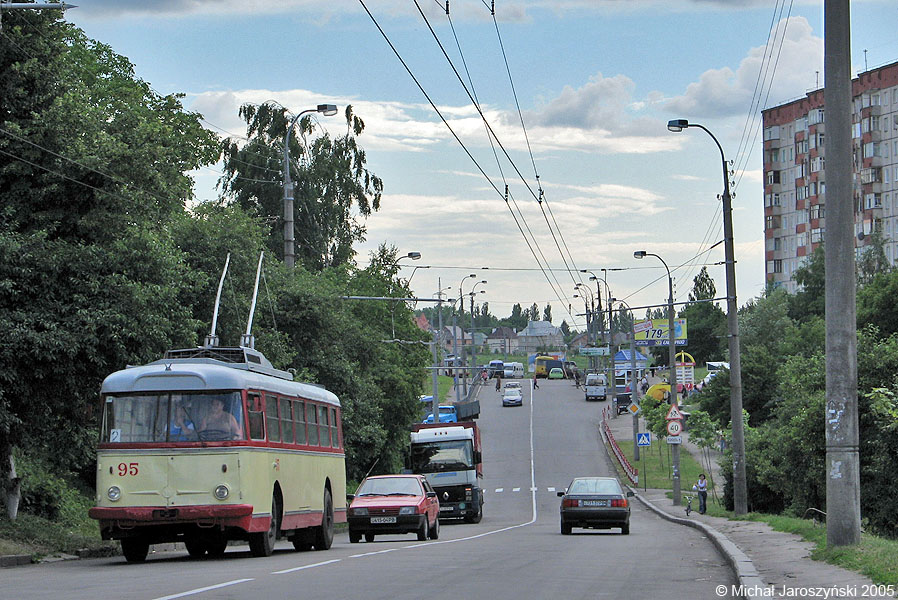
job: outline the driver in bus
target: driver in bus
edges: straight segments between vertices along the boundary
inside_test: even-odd
[[[226,433],[232,439],[239,438],[241,431],[236,419],[232,414],[224,410],[224,401],[220,398],[211,398],[210,412],[202,419],[196,431],[202,432],[207,431],[220,431]]]
[[[178,405],[175,410],[172,422],[170,425],[169,433],[172,440],[183,441],[196,437],[194,433],[194,425],[189,418],[186,410],[183,405]]]

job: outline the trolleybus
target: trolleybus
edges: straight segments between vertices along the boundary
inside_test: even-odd
[[[318,386],[294,382],[291,373],[275,369],[261,353],[250,347],[225,348],[208,346],[168,352],[162,360],[116,372],[107,377],[101,386],[102,419],[97,461],[97,498],[89,516],[98,520],[103,539],[118,539],[127,562],[143,562],[152,543],[183,542],[192,557],[223,555],[230,540],[248,540],[252,556],[269,556],[277,538],[288,538],[297,550],[331,548],[335,522],[346,522],[345,466],[339,398]]]

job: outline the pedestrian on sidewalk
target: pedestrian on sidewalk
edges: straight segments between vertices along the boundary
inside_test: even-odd
[[[707,489],[707,481],[703,472],[701,473],[696,484],[692,488],[698,492],[699,500],[699,513],[704,515],[706,511]]]

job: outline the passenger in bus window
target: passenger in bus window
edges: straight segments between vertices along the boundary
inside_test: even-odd
[[[181,441],[189,440],[196,437],[194,425],[187,415],[185,408],[179,404],[175,410],[169,430],[170,440]]]
[[[235,418],[231,413],[224,411],[224,403],[222,399],[214,396],[211,400],[210,410],[200,423],[197,431],[210,433],[213,432],[220,432],[226,435],[226,439],[234,439],[240,437],[240,428]],[[206,439],[210,439],[207,434]]]

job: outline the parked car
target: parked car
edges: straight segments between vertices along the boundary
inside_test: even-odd
[[[550,370],[548,374],[548,379],[564,379],[565,375],[563,369],[559,367],[555,367]]]
[[[522,391],[520,387],[513,388],[506,388],[503,395],[502,406],[522,406]]]
[[[629,535],[630,508],[628,498],[634,495],[631,491],[624,492],[616,478],[608,477],[585,477],[574,479],[565,491],[556,493],[562,498],[560,510],[561,524],[561,534],[570,535],[573,527],[604,529],[620,527],[622,535]]]
[[[512,378],[524,378],[525,374],[524,368],[522,363],[518,362],[511,362],[509,363],[505,363],[504,373],[503,377],[507,379]]]
[[[365,478],[354,495],[347,495],[348,513],[349,539],[351,543],[358,543],[363,536],[367,542],[374,542],[375,535],[416,533],[419,541],[424,541],[428,538],[436,540],[439,536],[439,502],[436,493],[423,475],[408,474],[410,475],[389,475],[373,476]]]
[[[458,422],[458,418],[456,406],[452,405],[439,405],[439,422],[444,423],[451,423]],[[425,423],[433,423],[433,414],[431,411],[422,422]]]

